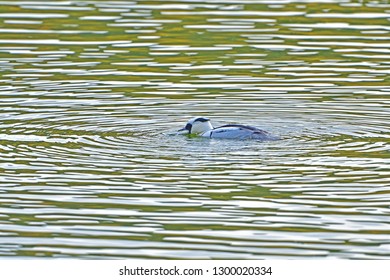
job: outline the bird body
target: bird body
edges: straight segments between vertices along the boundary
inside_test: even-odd
[[[279,137],[274,136],[267,132],[263,130],[252,126],[237,124],[229,124],[214,128],[208,118],[197,117],[188,121],[185,127],[178,131],[184,134],[189,134],[196,135],[202,137],[224,139],[233,139],[242,140],[253,139],[266,141],[273,140],[278,140]]]

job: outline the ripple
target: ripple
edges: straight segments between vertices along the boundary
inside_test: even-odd
[[[45,45],[102,45],[106,44],[110,45],[117,44],[122,44],[131,43],[128,41],[84,41],[86,42],[80,41],[63,41],[56,39],[41,39],[43,40],[38,39],[34,40],[35,39],[15,40],[11,40],[3,39],[5,40],[0,40],[0,44],[25,44],[30,45],[28,44]]]
[[[58,18],[66,18],[70,15],[65,14],[55,13],[41,13],[43,14],[37,13],[0,13],[0,18],[20,18],[24,19],[29,18],[35,19]]]
[[[1,233],[0,258],[30,257],[112,259],[124,258],[145,259],[278,259],[293,258],[388,259],[389,171],[389,109],[388,16],[384,11],[386,4],[370,0],[366,4],[329,1],[297,3],[239,0],[234,3],[178,1],[174,3],[127,1],[70,2],[24,1],[2,2],[1,54],[0,119],[0,215]],[[192,116],[208,116],[216,127],[228,123],[241,123],[259,127],[281,137],[280,141],[270,142],[205,139],[177,135],[177,130]]]
[[[329,13],[321,14],[323,13],[319,13],[317,14],[308,14],[305,16],[310,17],[316,17],[325,18],[323,17],[330,18],[341,18],[345,19],[350,18],[359,18],[359,19],[363,18],[367,19],[376,18],[388,18],[390,17],[389,14],[385,13]]]

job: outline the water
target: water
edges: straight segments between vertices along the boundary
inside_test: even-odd
[[[385,1],[176,1],[2,1],[0,7],[0,258],[69,258],[248,259],[311,258],[390,259],[390,146],[389,141],[390,5]],[[215,125],[239,123],[257,126],[281,137],[281,141],[268,142],[197,139],[171,135],[193,116],[208,116]]]

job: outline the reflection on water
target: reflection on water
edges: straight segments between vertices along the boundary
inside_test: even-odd
[[[231,2],[178,0],[170,2],[152,1],[24,1],[0,2],[0,257],[143,258],[197,259],[202,258],[268,258],[390,258],[389,230],[390,158],[389,131],[389,35],[390,5],[383,1],[237,1]],[[242,123],[257,126],[283,138],[275,142],[240,141],[199,139],[171,135],[192,116],[209,116],[215,124]]]

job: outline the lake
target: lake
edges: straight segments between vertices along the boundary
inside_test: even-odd
[[[310,1],[188,0],[152,1],[0,1],[0,258],[157,259],[390,259],[390,4],[386,1]],[[279,141],[236,141],[188,137],[174,133],[195,116],[209,117],[215,126],[233,123],[253,125],[280,137]]]

